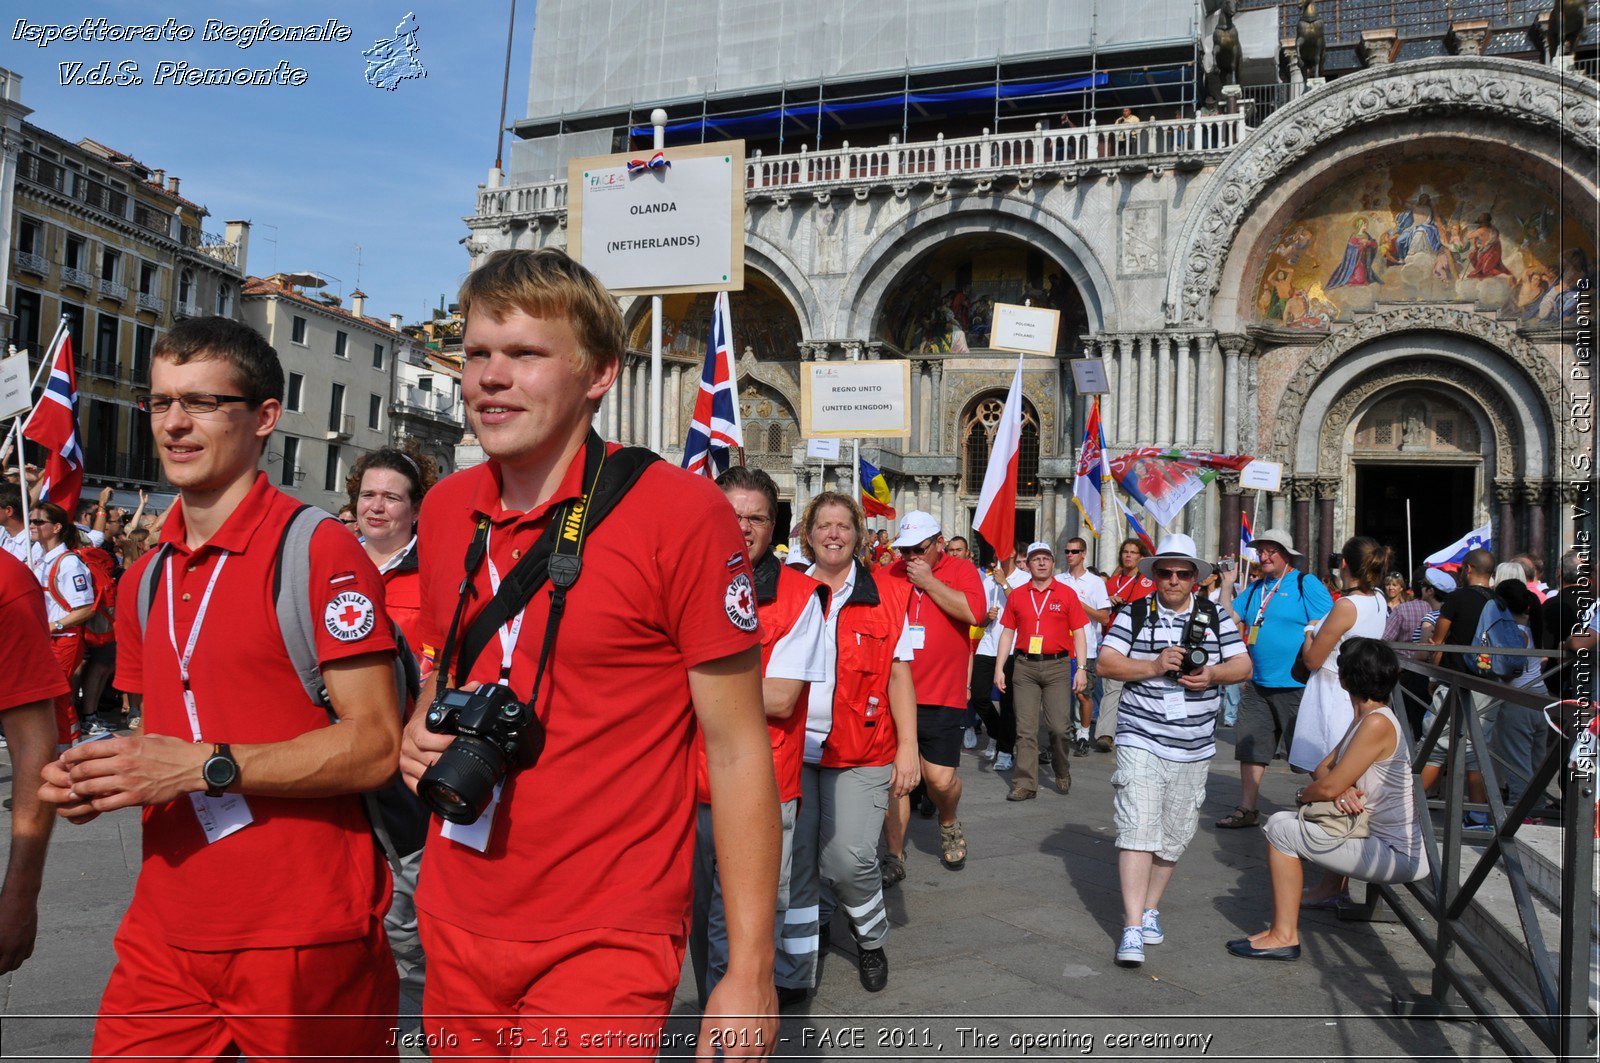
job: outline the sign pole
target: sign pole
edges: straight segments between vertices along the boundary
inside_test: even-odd
[[[852,497],[859,506],[861,495],[860,468],[860,442],[857,438],[853,443],[852,480],[854,488]]]
[[[651,366],[649,391],[650,407],[649,434],[648,448],[659,454],[662,450],[662,299],[660,295],[652,295]],[[668,117],[665,109],[657,108],[652,111],[650,116],[653,127],[653,149],[658,151],[664,149],[664,128]]]
[[[1407,567],[1406,572],[1408,580],[1414,571],[1412,541],[1411,501],[1408,496],[1405,502],[1407,549]]]

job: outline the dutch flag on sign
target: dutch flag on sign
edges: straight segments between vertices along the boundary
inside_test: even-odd
[[[731,448],[743,446],[735,373],[731,355],[731,317],[727,292],[718,292],[715,298],[706,358],[700,389],[684,450],[683,468],[714,478],[731,465]]]

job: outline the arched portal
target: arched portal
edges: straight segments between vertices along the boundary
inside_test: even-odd
[[[794,306],[776,283],[761,273],[747,268],[745,289],[728,294],[735,356],[749,348],[760,361],[794,361],[799,357],[798,346],[803,337],[800,318]],[[662,334],[663,357],[700,362],[704,358],[715,293],[663,295]],[[651,301],[640,298],[629,330],[628,347],[633,351],[651,350]]]

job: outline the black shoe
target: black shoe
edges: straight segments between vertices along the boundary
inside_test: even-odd
[[[1087,757],[1090,752],[1090,747],[1087,738],[1076,738],[1073,743],[1073,757]]]
[[[1259,948],[1251,945],[1249,938],[1228,941],[1226,948],[1232,954],[1242,958],[1261,959],[1283,961],[1294,961],[1299,959],[1301,952],[1300,945],[1266,948]]]
[[[1040,751],[1038,758],[1038,764],[1043,767],[1048,767],[1053,765],[1053,753],[1047,749]]]
[[[917,812],[920,817],[926,819],[930,819],[936,814],[936,807],[932,801],[926,795],[922,795],[917,802]]]
[[[823,923],[819,929],[819,957],[828,952],[831,946],[831,925],[828,923]]]
[[[777,986],[777,998],[780,1009],[786,1008],[803,1003],[808,999],[810,990],[803,987],[795,987]]]
[[[859,971],[861,984],[869,992],[878,992],[887,987],[889,964],[884,950],[861,948],[859,954]]]

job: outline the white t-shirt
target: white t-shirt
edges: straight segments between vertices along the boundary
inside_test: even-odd
[[[94,600],[92,577],[87,565],[75,554],[69,552],[65,544],[61,544],[44,555],[34,564],[34,571],[41,585],[46,588],[45,597],[48,619],[52,624],[78,609],[92,604]],[[47,581],[58,557],[61,561],[55,575],[55,593],[51,594]],[[68,607],[61,606],[64,599]]]
[[[1008,591],[1013,590],[1031,581],[1031,576],[1025,567],[1018,567],[1007,577],[1006,584]]]
[[[820,764],[823,745],[832,729],[837,666],[838,622],[840,610],[851,596],[859,567],[853,564],[844,584],[831,595],[826,619],[823,676],[813,681],[809,690],[803,759],[810,764]],[[901,633],[896,647],[894,660],[910,662],[913,658],[908,621],[903,620]],[[812,565],[805,574],[815,577],[816,566]]]
[[[32,541],[28,527],[25,523],[17,535],[13,537],[0,526],[0,549],[10,554],[25,564],[32,566],[41,553],[38,544]]]
[[[789,631],[776,642],[768,661],[764,677],[818,683],[824,681],[832,682],[828,656],[829,617],[825,615],[817,594],[811,594],[806,606]]]
[[[1057,574],[1056,579],[1070,587],[1075,591],[1083,605],[1100,610],[1110,610],[1111,603],[1104,579],[1086,568],[1082,576],[1075,577],[1067,573]],[[1096,658],[1099,644],[1103,636],[1103,626],[1091,618],[1085,631],[1088,658],[1092,660]]]
[[[993,621],[987,621],[984,626],[984,633],[975,652],[979,655],[993,657],[997,655],[1000,632],[998,613]],[[988,608],[1003,608],[1006,600],[1006,592],[988,571],[983,571],[982,576],[982,584]]]

